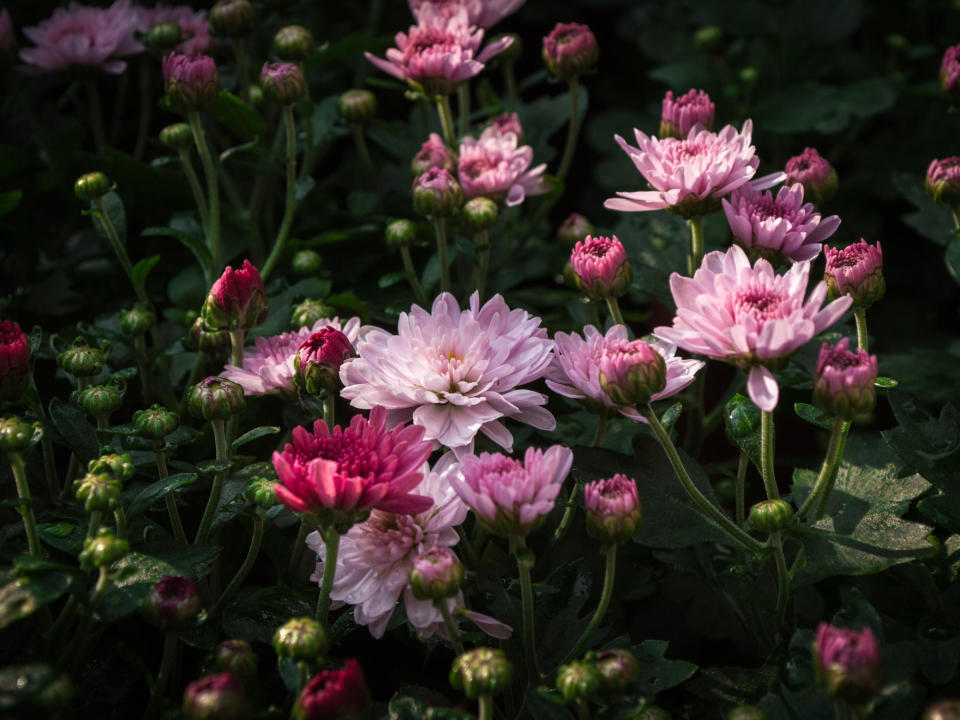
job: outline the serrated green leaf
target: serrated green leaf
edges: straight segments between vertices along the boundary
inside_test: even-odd
[[[245,433],[241,436],[232,442],[232,448],[235,450],[246,444],[265,436],[278,434],[282,429],[278,426],[260,426]]]
[[[902,391],[889,393],[888,399],[900,426],[882,433],[883,437],[904,463],[921,474],[930,482],[956,498],[960,498],[960,451],[960,412],[951,404],[947,404],[940,412],[938,418],[931,415],[913,398]]]
[[[195,483],[198,478],[197,473],[178,473],[158,481],[144,488],[136,497],[130,505],[127,512],[128,516],[133,517],[144,512],[167,495]]]
[[[834,423],[834,419],[824,413],[819,409],[812,405],[805,403],[795,403],[794,408],[797,415],[806,421],[820,428],[829,430],[833,428]]]
[[[245,141],[249,141],[264,134],[265,122],[258,112],[246,104],[240,98],[222,89],[218,95],[214,110],[218,122],[223,124],[236,136]]]

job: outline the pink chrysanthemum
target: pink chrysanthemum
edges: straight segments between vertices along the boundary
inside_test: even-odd
[[[410,312],[399,315],[397,336],[380,329],[371,329],[354,344],[359,357],[347,360],[340,369],[345,388],[340,392],[354,407],[365,408],[381,405],[387,408],[391,424],[410,421],[425,429],[425,437],[460,452],[470,452],[477,432],[481,432],[506,449],[512,448],[513,436],[499,420],[506,416],[545,430],[555,429],[555,418],[541,406],[547,403],[546,395],[518,388],[543,376],[550,364],[552,345],[538,319],[519,309],[511,310],[498,293],[481,307],[476,291],[470,298],[468,309],[462,311],[451,293],[440,293],[429,312],[415,305]]]
[[[480,73],[485,63],[512,43],[512,38],[504,37],[480,49],[484,32],[470,24],[466,9],[459,8],[448,16],[436,10],[433,4],[422,5],[417,16],[418,24],[410,27],[408,34],[397,33],[395,40],[397,47],[388,49],[385,60],[365,51],[365,57],[383,71],[424,90],[428,96],[447,95],[462,82]]]
[[[854,302],[853,310],[866,308],[883,297],[885,290],[885,281],[883,273],[883,259],[881,243],[870,245],[862,239],[840,250],[825,246],[826,265],[824,277],[833,298],[843,295],[851,296]]]
[[[760,162],[751,143],[752,121],[747,119],[739,132],[729,124],[717,134],[695,126],[684,139],[651,137],[635,129],[638,147],[630,146],[619,134],[614,137],[653,189],[639,192],[618,192],[619,197],[605,200],[605,208],[629,212],[666,209],[686,217],[702,215],[719,208],[719,199],[749,182],[758,190],[774,186],[785,178],[783,171],[752,180]]]
[[[512,132],[502,132],[495,126],[490,126],[483,131],[479,138],[465,137],[459,148],[458,177],[466,199],[482,196],[487,197],[510,206],[521,204],[527,195],[538,195],[548,192],[550,185],[542,176],[547,164],[530,168],[534,153],[530,146],[519,144],[518,136]]]
[[[712,130],[715,116],[715,106],[706,92],[702,90],[691,89],[686,93],[675,98],[672,92],[668,90],[662,102],[662,110],[660,132],[660,137],[667,137],[686,138],[693,127],[697,125],[706,130]]]
[[[753,267],[741,247],[734,245],[727,252],[715,251],[707,254],[692,279],[673,272],[670,278],[670,287],[677,309],[672,327],[658,327],[653,331],[656,336],[689,352],[723,360],[749,370],[747,389],[751,400],[764,411],[771,411],[778,405],[779,389],[771,370],[780,367],[792,353],[835,322],[851,305],[850,298],[837,299],[821,309],[827,293],[827,284],[820,281],[804,302],[810,267],[810,262],[795,263],[784,275],[775,275],[769,261],[758,259]]]
[[[610,238],[588,236],[583,241],[577,242],[571,253],[571,265],[577,276],[581,288],[587,296],[594,300],[600,300],[611,296],[618,297],[626,292],[632,281],[632,270],[623,245],[615,235]]]
[[[791,185],[798,183],[803,185],[806,198],[818,204],[833,197],[838,187],[838,176],[836,171],[825,158],[823,158],[815,148],[806,147],[801,154],[790,158],[785,165],[786,178],[785,183]]]
[[[293,443],[285,445],[283,452],[273,452],[273,462],[279,481],[274,488],[278,500],[295,512],[305,514],[322,514],[327,511],[358,513],[373,509],[403,514],[421,513],[433,505],[432,498],[409,493],[423,480],[422,466],[431,452],[431,443],[423,441],[423,428],[408,426],[387,430],[385,409],[377,407],[371,411],[369,420],[361,415],[354,416],[347,428],[335,426],[331,432],[324,421],[316,420],[312,433],[299,425],[292,433]]]
[[[857,415],[870,412],[874,408],[876,395],[875,384],[878,372],[878,361],[876,355],[870,355],[862,349],[852,352],[848,349],[849,339],[844,337],[835,346],[823,343],[819,352],[814,380],[813,404],[825,412],[849,420]]]
[[[505,112],[489,120],[489,126],[495,127],[502,133],[512,132],[518,137],[518,143],[523,142],[524,133],[522,125],[517,112]]]
[[[431,6],[436,13],[450,17],[462,8],[466,10],[469,24],[485,29],[489,28],[508,15],[512,14],[524,4],[525,0],[409,0],[410,10],[418,20],[424,6]]]
[[[468,454],[462,458],[462,475],[451,477],[450,481],[455,491],[476,515],[481,524],[491,532],[502,537],[525,537],[539,525],[554,506],[557,495],[572,465],[573,451],[558,444],[545,451],[531,447],[526,450],[523,462],[499,453],[482,453],[478,456]]]
[[[133,38],[137,20],[137,13],[128,0],[116,0],[109,8],[90,7],[71,2],[67,8],[57,8],[51,17],[34,26],[22,29],[24,33],[36,47],[21,49],[20,58],[41,71],[59,71],[74,67],[98,68],[113,75],[125,71],[126,62],[119,58],[139,53],[144,48]]]
[[[175,52],[183,54],[199,54],[208,55],[212,54],[216,47],[216,40],[210,35],[206,12],[205,10],[197,10],[185,5],[158,5],[153,8],[136,7],[137,15],[137,30],[144,33],[155,25],[165,23],[175,23],[180,27],[184,40],[174,48]]]
[[[321,329],[327,327],[343,332],[352,345],[356,345],[360,332],[360,319],[355,317],[347,320],[342,326],[338,317],[320,319],[312,326],[274,336],[254,339],[254,347],[245,349],[242,368],[228,364],[220,375],[241,385],[246,395],[278,394],[290,398],[296,397],[294,360],[300,346]]]
[[[804,203],[804,187],[802,183],[780,188],[775,198],[771,192],[759,192],[747,184],[720,201],[736,242],[744,248],[752,260],[762,256],[776,266],[788,261],[793,263],[812,260],[819,256],[823,242],[835,232],[840,223],[840,218],[835,215],[824,218],[816,211],[812,203]]]
[[[455,159],[443,140],[437,133],[431,133],[428,139],[414,157],[411,163],[411,168],[414,175],[420,175],[435,167],[443,169],[450,173],[455,172]]]
[[[604,335],[593,326],[589,325],[583,329],[584,338],[577,334],[556,333],[554,337],[555,347],[554,359],[546,377],[546,384],[553,391],[565,397],[578,400],[593,412],[602,412],[606,409],[614,410],[636,422],[647,422],[634,406],[617,405],[601,387],[599,377],[600,362],[606,350],[628,343],[627,328],[623,325],[613,325]],[[704,365],[702,361],[675,357],[676,349],[674,345],[651,338],[649,343],[664,359],[666,367],[666,387],[651,397],[651,403],[669,397],[684,389],[694,381],[696,374]]]
[[[939,75],[941,86],[946,95],[954,102],[960,97],[958,82],[960,79],[960,45],[948,47],[943,56]]]
[[[860,702],[870,698],[879,691],[884,672],[883,663],[877,639],[871,628],[867,627],[860,631],[831,625],[822,621],[818,626],[814,648],[814,658],[817,677],[830,695]]]

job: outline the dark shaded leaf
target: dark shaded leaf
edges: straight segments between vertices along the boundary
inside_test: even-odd
[[[53,398],[48,406],[50,417],[55,427],[71,450],[85,463],[99,454],[99,446],[96,436],[95,428],[88,422],[86,415],[82,410],[58,398]]]
[[[143,489],[130,504],[127,512],[128,516],[133,517],[144,512],[167,495],[195,483],[198,477],[196,473],[178,473],[156,482]]]

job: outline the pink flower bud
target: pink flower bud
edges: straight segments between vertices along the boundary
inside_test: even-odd
[[[831,696],[855,702],[863,702],[874,696],[879,690],[883,675],[883,665],[877,641],[873,631],[868,627],[860,631],[837,627],[821,622],[818,628],[814,648],[814,661],[818,679]]]
[[[790,158],[785,165],[786,176],[785,185],[801,184],[804,189],[804,193],[808,200],[818,205],[834,196],[838,185],[838,177],[836,172],[829,162],[820,155],[816,149],[808,147],[799,155]]]
[[[653,395],[663,390],[666,385],[666,366],[663,356],[647,343],[640,340],[624,342],[605,348],[599,362],[599,384],[604,391],[617,405],[630,406],[647,404]]]
[[[877,357],[869,355],[864,349],[853,352],[848,351],[849,339],[844,337],[836,346],[823,344],[819,353],[813,391],[813,404],[826,413],[849,421],[856,415],[870,412],[875,404],[875,385],[878,369]]]
[[[411,169],[414,175],[418,176],[435,167],[443,169],[451,174],[455,171],[456,165],[455,159],[441,137],[435,133],[431,133],[428,139],[414,157],[411,163]]]
[[[335,393],[342,385],[339,375],[340,367],[345,360],[357,356],[349,340],[343,332],[326,325],[301,344],[294,358],[295,373],[294,378],[296,385],[312,395],[317,395],[324,391]]]
[[[610,478],[588,483],[584,486],[584,496],[587,515],[587,531],[589,535],[607,545],[626,543],[642,523],[641,506],[639,500],[635,481],[621,474],[617,474]]]
[[[236,270],[228,266],[210,289],[202,310],[202,316],[206,330],[250,330],[262,324],[268,315],[268,306],[263,283],[258,269],[248,260],[244,260],[242,267]]]
[[[184,691],[182,707],[184,717],[188,720],[237,720],[247,716],[247,703],[242,683],[229,672],[206,676],[189,684]]]
[[[267,100],[283,106],[292,105],[305,95],[306,86],[303,72],[298,65],[291,63],[275,63],[265,62],[261,70],[260,79],[260,85]]]
[[[706,91],[692,89],[675,99],[672,91],[667,91],[662,103],[662,114],[659,134],[661,138],[670,137],[685,139],[693,127],[697,125],[707,130],[713,130],[715,111],[715,106]]]
[[[219,91],[219,75],[213,58],[205,55],[187,55],[171,53],[162,60],[162,69],[165,89],[171,105],[181,113],[203,110],[212,105],[216,99]]]
[[[325,670],[314,676],[301,692],[294,709],[294,719],[299,720],[323,720],[363,718],[368,714],[371,701],[366,682],[360,664],[354,659],[348,659],[342,669],[334,670]]]
[[[882,270],[882,249],[879,241],[873,247],[862,240],[840,250],[825,246],[826,268],[824,277],[830,291],[831,298],[838,298],[849,294],[853,299],[852,309],[865,309],[883,297],[885,290],[885,282]]]
[[[623,246],[616,236],[610,238],[587,236],[585,240],[576,244],[571,255],[571,264],[579,279],[582,290],[591,299],[598,300],[611,296],[619,296],[624,294],[632,281],[632,271]]]
[[[925,178],[925,184],[927,192],[936,202],[953,205],[960,203],[960,157],[954,156],[941,159],[934,159],[929,166]]]
[[[576,23],[558,23],[548,36],[544,37],[542,54],[544,61],[551,73],[561,79],[569,81],[591,70],[597,63],[599,51],[595,36],[587,25]]]
[[[28,338],[15,321],[0,321],[0,401],[15,400],[25,391],[29,383],[29,367],[30,351]]]
[[[408,572],[408,582],[415,597],[420,600],[430,600],[439,601],[456,596],[462,583],[464,571],[463,565],[452,551],[445,547],[436,547],[421,554],[415,558]]]
[[[497,128],[501,134],[511,132],[517,136],[518,144],[522,144],[524,139],[524,131],[518,115],[514,112],[505,112],[491,119],[488,125]]]
[[[162,578],[151,590],[144,602],[143,611],[149,621],[164,632],[184,630],[192,626],[196,621],[201,609],[201,603],[198,591],[194,583],[185,577],[169,575]]]
[[[940,80],[941,88],[952,104],[960,104],[960,44],[947,48],[942,59],[939,76]]]
[[[424,215],[441,218],[453,217],[458,213],[463,202],[463,192],[459,184],[448,171],[440,167],[433,167],[417,177],[414,181],[412,189],[414,210]]]

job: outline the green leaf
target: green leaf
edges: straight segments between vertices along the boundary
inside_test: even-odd
[[[38,523],[38,534],[43,542],[58,550],[77,556],[82,549],[86,533],[85,529],[70,523],[61,521],[49,523]]]
[[[950,241],[945,254],[945,262],[948,272],[955,282],[960,283],[960,237],[955,237]]]
[[[288,329],[291,307],[295,299],[304,297],[313,298],[323,298],[329,291],[331,285],[329,281],[311,277],[301,280],[277,294],[268,297],[270,312],[268,317],[264,324],[249,333],[249,337],[266,337],[279,334]]]
[[[62,595],[68,588],[71,582],[71,577],[65,573],[55,572],[47,572],[32,575],[17,577],[0,588],[0,629],[31,615],[39,609]]]
[[[225,126],[236,136],[245,141],[249,141],[263,134],[265,126],[265,121],[256,111],[245,103],[240,98],[224,90],[220,90],[214,109],[217,121]]]
[[[22,190],[18,189],[0,193],[0,217],[10,213],[18,206],[22,197]]]
[[[397,271],[395,272],[390,272],[383,275],[378,279],[378,285],[381,289],[390,287],[403,280],[406,278],[406,272],[402,271]]]
[[[664,412],[660,418],[660,421],[665,430],[669,433],[682,413],[683,407],[682,403],[677,402],[672,405]]]
[[[875,381],[875,386],[881,388],[885,388],[889,389],[896,388],[899,384],[899,382],[893,378],[890,377],[878,376]]]
[[[223,630],[228,636],[252,642],[271,644],[274,632],[281,625],[292,617],[313,616],[313,605],[305,599],[301,593],[285,586],[276,586],[264,588],[243,587],[224,609]]]
[[[804,420],[818,427],[829,430],[833,429],[834,419],[824,413],[819,409],[812,405],[805,403],[795,403],[794,408],[797,415]]]
[[[331,95],[314,104],[310,121],[312,125],[314,142],[317,146],[325,141],[336,123],[338,115],[337,108],[339,95]]]
[[[525,707],[533,720],[573,720],[574,716],[566,706],[556,690],[528,685],[525,699]]]
[[[54,397],[49,404],[49,411],[50,417],[55,427],[71,450],[85,463],[99,454],[99,446],[94,428],[88,421],[85,413],[81,410],[59,398]]]
[[[912,227],[924,237],[944,247],[955,240],[953,216],[949,206],[937,204],[925,191],[923,176],[912,173],[894,173],[891,178],[894,185],[901,194],[915,206],[916,210],[902,216],[905,223]]]
[[[116,192],[111,190],[103,196],[102,200],[105,214],[115,229],[122,245],[126,245],[126,232],[127,228],[125,211],[123,201]],[[101,237],[109,243],[109,239],[102,218],[95,211],[91,216],[96,230]],[[91,201],[91,208],[95,207]]]
[[[312,191],[316,184],[314,179],[308,176],[298,178],[295,182],[295,201],[297,205]]]
[[[198,478],[197,473],[178,473],[156,482],[143,489],[130,504],[127,513],[129,517],[133,517],[144,512],[167,495],[195,483]]]
[[[697,665],[686,661],[665,659],[665,654],[669,643],[665,640],[650,639],[632,647],[631,650],[638,660],[641,669],[638,684],[640,693],[646,696],[655,696],[661,692],[676,686],[684,682],[694,675],[697,670]]]
[[[202,270],[210,267],[212,261],[209,250],[202,240],[194,236],[171,227],[148,227],[141,232],[141,236],[145,237],[158,236],[162,236],[173,237],[179,240],[185,247],[191,251],[200,264]]]
[[[755,404],[746,397],[738,393],[731,398],[725,405],[724,414],[726,434],[729,440],[749,457],[759,471],[761,467],[761,411]]]
[[[232,448],[235,450],[248,443],[265,436],[279,434],[282,429],[278,426],[260,426],[247,432],[232,442]]]
[[[146,294],[145,287],[146,278],[154,266],[161,260],[159,254],[143,259],[136,263],[132,269],[131,277],[131,281],[135,288]]]
[[[903,392],[889,392],[888,399],[900,426],[882,433],[883,437],[904,463],[939,488],[960,500],[960,474],[956,471],[960,466],[960,412],[951,404],[947,404],[936,418],[929,414],[914,398]]]

